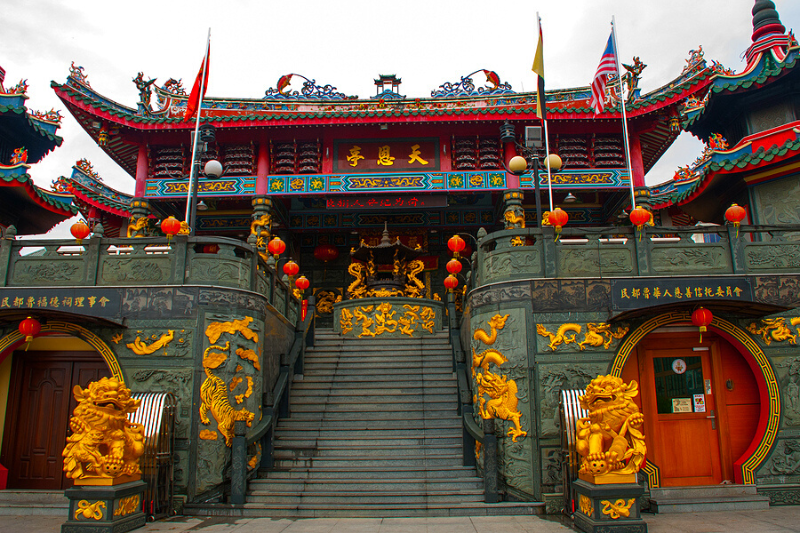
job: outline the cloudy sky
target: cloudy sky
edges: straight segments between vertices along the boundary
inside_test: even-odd
[[[29,110],[60,109],[65,116],[60,133],[65,143],[30,170],[36,184],[46,187],[59,175],[67,175],[75,161],[86,156],[109,186],[131,193],[134,183],[89,138],[54,95],[49,81],[65,82],[71,62],[84,67],[92,87],[106,97],[133,108],[139,97],[132,80],[140,70],[160,85],[170,77],[181,78],[188,91],[202,59],[207,31],[211,27],[212,47],[208,96],[258,98],[284,74],[297,73],[365,99],[375,94],[374,79],[379,74],[395,73],[402,78],[400,93],[412,97],[426,97],[440,85],[482,68],[495,71],[518,92],[535,90],[536,76],[530,70],[536,42],[536,12],[542,17],[546,76],[548,90],[589,85],[609,34],[612,15],[616,20],[620,57],[627,64],[635,54],[647,65],[640,84],[644,93],[667,84],[679,75],[691,50],[702,44],[706,59],[715,59],[738,72],[743,66],[742,55],[750,43],[753,0],[673,0],[668,2],[617,0],[512,1],[508,0],[405,0],[390,2],[363,0],[250,1],[246,0],[177,2],[173,1],[28,0],[5,3],[0,41],[0,64],[6,71],[6,88],[25,78],[29,84]],[[701,143],[685,133],[646,178],[650,185],[668,180],[678,166],[693,161],[701,151]],[[800,26],[800,1],[775,0],[786,30]]]

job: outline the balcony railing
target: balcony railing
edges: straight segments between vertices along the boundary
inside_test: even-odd
[[[176,236],[168,242],[166,238],[109,238],[93,237],[78,245],[75,240],[14,240],[5,238],[0,241],[0,287],[111,286],[192,285],[226,287],[256,292],[265,296],[273,307],[295,324],[301,303],[293,296],[289,286],[280,279],[275,270],[265,263],[254,248],[243,241],[221,237],[196,237]]]
[[[742,226],[737,230],[734,226],[645,227],[641,231],[628,227],[564,228],[557,241],[553,227],[503,230],[485,236],[480,241],[474,276],[474,286],[519,279],[554,278],[589,278],[768,274],[800,272],[800,225],[786,226]]]

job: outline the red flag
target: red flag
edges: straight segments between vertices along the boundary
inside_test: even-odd
[[[184,120],[190,120],[198,109],[207,89],[209,72],[210,46],[210,40],[207,46],[207,51],[196,78],[187,103],[187,108],[184,115]],[[202,79],[202,95],[200,94],[201,88],[201,77]],[[205,76],[203,76],[204,70],[205,72]]]

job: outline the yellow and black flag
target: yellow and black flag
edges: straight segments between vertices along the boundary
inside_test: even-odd
[[[537,93],[537,115],[544,122],[546,118],[545,91],[544,65],[543,56],[543,39],[540,19],[538,26],[539,32],[538,41],[532,69],[538,76]]]

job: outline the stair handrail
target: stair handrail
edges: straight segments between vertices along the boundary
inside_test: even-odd
[[[466,360],[466,355],[461,344],[460,328],[457,320],[454,295],[451,291],[447,296],[446,302],[449,321],[449,333],[453,362],[453,369],[456,373],[458,392],[458,411],[462,418],[462,456],[463,466],[476,467],[476,443],[480,443],[483,461],[484,499],[485,503],[495,503],[499,502],[498,487],[497,442],[494,432],[494,420],[483,420],[483,427],[479,426],[473,416],[473,410],[472,393]]]
[[[241,505],[245,503],[248,480],[256,475],[260,467],[270,468],[273,464],[273,432],[280,417],[289,417],[289,397],[293,374],[302,374],[306,347],[314,346],[315,303],[313,295],[308,300],[308,309],[305,317],[299,316],[293,343],[288,354],[281,354],[280,373],[271,395],[263,394],[262,415],[261,420],[248,432],[244,421],[236,421],[234,425],[234,435],[231,457],[231,475],[230,504]],[[261,445],[261,459],[259,465],[248,473],[247,449],[250,445],[260,441]],[[267,403],[270,395],[273,403]]]

